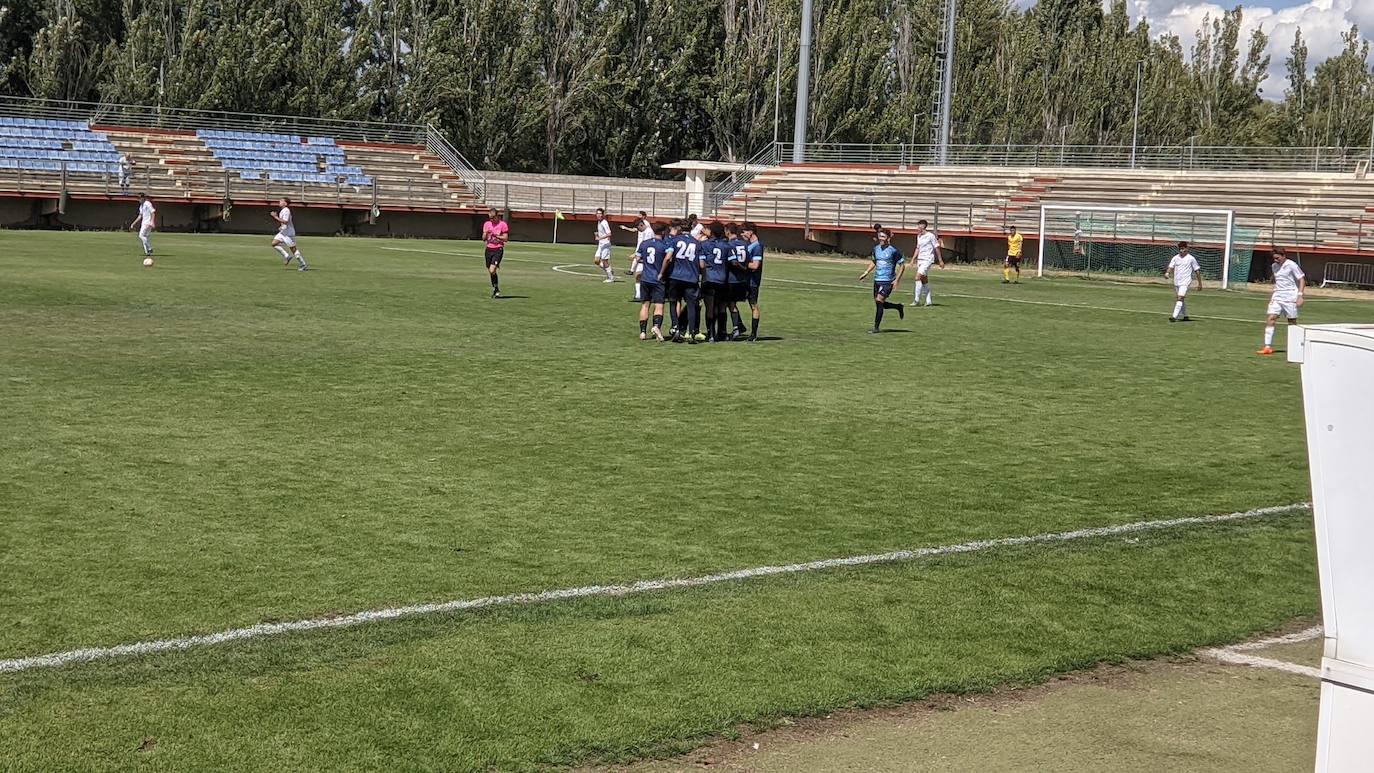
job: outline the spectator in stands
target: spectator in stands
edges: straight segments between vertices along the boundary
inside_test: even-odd
[[[119,162],[119,182],[121,195],[128,195],[133,169],[133,161],[125,154],[121,154]]]

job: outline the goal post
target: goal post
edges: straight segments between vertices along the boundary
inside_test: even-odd
[[[1237,232],[1234,209],[1204,208],[1054,204],[1041,206],[1038,251],[1037,276],[1044,276],[1046,270],[1085,273],[1161,276],[1181,241],[1186,241],[1201,266],[1203,278],[1219,282],[1223,290],[1247,282],[1256,232]]]

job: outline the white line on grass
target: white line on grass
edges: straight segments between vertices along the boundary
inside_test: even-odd
[[[695,577],[643,580],[621,585],[597,585],[430,603],[365,611],[342,616],[313,618],[280,623],[264,623],[214,633],[102,647],[92,647],[62,652],[0,660],[0,673],[25,671],[115,658],[167,652],[302,631],[344,628],[374,622],[427,615],[593,597],[615,597],[654,591],[696,587],[773,576],[795,574],[837,568],[912,561],[935,556],[977,552],[997,548],[1035,544],[1054,543],[1187,526],[1217,524],[1305,510],[1310,503],[1299,503],[1224,514],[1157,520],[1034,535],[987,539],[949,545],[827,559],[793,564],[757,567]]]
[[[443,255],[461,257],[480,257],[479,253],[475,251],[471,252],[459,252],[424,249],[413,248],[379,247],[382,250]],[[536,263],[547,265],[549,261],[545,261],[517,258],[503,257],[503,262],[510,262],[508,261]]]
[[[568,275],[590,278],[600,278],[605,276],[605,273],[589,274],[584,272],[569,270],[576,268],[582,268],[586,264],[565,264],[555,265],[551,267],[553,271]]]
[[[1313,639],[1322,635],[1323,631],[1322,626],[1315,626],[1305,630],[1291,634],[1218,648],[1203,650],[1204,654],[1226,663],[1273,669],[1315,678],[1321,678],[1321,671],[1316,668],[1267,657],[1245,654],[1249,652],[1272,646],[1297,643]]]

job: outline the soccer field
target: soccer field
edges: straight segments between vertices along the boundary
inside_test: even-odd
[[[0,528],[0,660],[420,604],[659,579],[1301,503],[1309,498],[1298,367],[1258,355],[1265,296],[1204,290],[1189,297],[1193,324],[1168,324],[1169,288],[1060,278],[1001,285],[999,271],[934,271],[935,307],[886,317],[884,335],[866,335],[874,307],[859,262],[768,257],[759,342],[689,346],[640,342],[629,284],[601,285],[589,248],[512,243],[502,273],[503,300],[491,300],[479,242],[301,238],[312,272],[285,271],[264,237],[156,234],[157,267],[146,271],[131,234],[0,232]],[[137,655],[0,672],[0,756],[6,769],[521,769],[668,754],[747,722],[1031,681],[1095,663],[1227,642],[1318,610],[1309,513],[1292,510],[1234,520],[944,553],[921,558],[617,595],[547,598]],[[1306,323],[1374,321],[1374,303],[1315,298],[1303,308]]]

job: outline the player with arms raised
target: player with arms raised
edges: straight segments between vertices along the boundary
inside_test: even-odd
[[[597,245],[594,260],[595,265],[602,269],[606,276],[604,283],[611,283],[615,282],[611,261],[611,241],[612,231],[610,223],[606,218],[604,208],[597,208],[596,215],[595,237]]]
[[[509,225],[503,219],[499,210],[492,206],[489,210],[489,220],[483,224],[483,237],[485,244],[485,263],[492,289],[492,299],[501,298],[499,286],[499,270],[504,254],[504,247],[509,239]]]
[[[295,241],[296,231],[294,224],[293,215],[290,209],[290,198],[283,197],[278,201],[279,210],[268,213],[278,224],[278,231],[272,240],[271,245],[283,258],[287,267],[294,258],[299,261],[298,271],[308,271],[308,266]],[[292,252],[287,251],[288,246]]]
[[[917,284],[914,305],[920,305],[924,296],[924,306],[933,306],[933,296],[930,289],[928,275],[930,268],[937,263],[943,269],[945,264],[938,238],[934,233],[929,231],[927,221],[923,219],[918,221],[916,228],[917,242],[916,264]]]
[[[860,282],[871,274],[874,275],[873,291],[875,306],[875,314],[873,328],[868,332],[876,334],[880,332],[880,326],[886,309],[896,309],[900,318],[904,318],[904,305],[900,303],[893,303],[886,300],[897,291],[899,283],[906,270],[906,260],[897,248],[891,244],[891,231],[882,228],[877,234],[878,243],[874,247],[870,265],[859,278]]]
[[[1286,316],[1290,325],[1296,324],[1298,320],[1298,310],[1303,305],[1305,289],[1305,275],[1300,266],[1288,258],[1284,248],[1276,247],[1273,251],[1274,262],[1272,266],[1274,289],[1268,306],[1263,348],[1257,353],[1265,356],[1274,354],[1272,346],[1276,322],[1281,314]]]
[[[145,257],[151,257],[153,253],[150,240],[151,234],[156,225],[156,209],[145,193],[140,193],[138,214],[130,225],[128,230],[134,230],[137,226],[139,233],[139,238],[141,242]]]
[[[1166,278],[1171,278],[1175,287],[1176,301],[1172,314],[1169,318],[1170,322],[1182,321],[1187,322],[1191,321],[1186,312],[1186,296],[1195,277],[1198,291],[1202,289],[1201,269],[1196,257],[1191,254],[1188,242],[1181,240],[1178,244],[1178,253],[1171,259],[1165,272]]]

